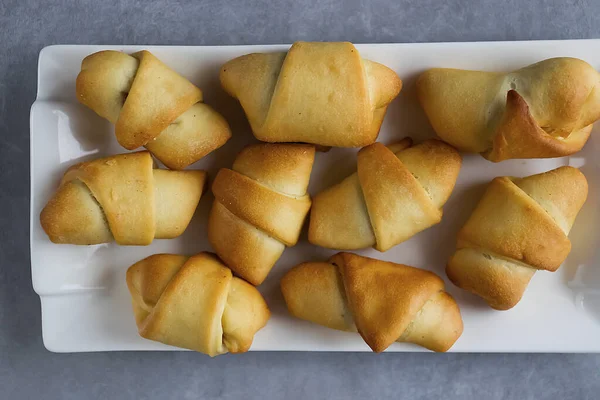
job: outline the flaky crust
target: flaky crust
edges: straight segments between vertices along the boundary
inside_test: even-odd
[[[289,312],[296,317],[314,322],[335,329],[349,331],[358,331],[368,345],[376,352],[382,352],[395,341],[415,343],[435,351],[447,351],[462,334],[463,326],[459,308],[453,298],[444,291],[444,283],[438,276],[431,272],[399,264],[377,260],[348,253],[337,253],[327,262],[314,262],[301,264],[293,268],[282,278],[281,287]]]
[[[442,207],[452,192],[461,166],[461,158],[457,151],[450,146],[438,140],[429,140],[410,148],[410,140],[406,140],[389,148],[377,142],[360,150],[358,154],[358,171],[341,182],[315,196],[310,218],[309,241],[314,244],[329,248],[349,250],[373,246],[380,251],[385,251],[429,227],[440,222],[442,214]]]
[[[226,63],[221,69],[220,78],[223,88],[232,96],[239,100],[247,116],[255,136],[260,140],[268,142],[303,142],[326,146],[359,147],[373,143],[376,139],[388,104],[400,93],[402,82],[394,72],[381,64],[362,59],[354,46],[347,42],[332,43],[296,42],[287,53],[257,53],[241,56]]]
[[[434,129],[443,140],[463,151],[478,152],[491,161],[496,162],[513,158],[541,158],[558,157],[573,154],[582,148],[590,135],[593,123],[600,118],[600,74],[584,61],[573,58],[551,58],[507,74],[486,72],[436,68],[427,71],[420,76],[417,82],[418,97]]]
[[[232,272],[213,255],[209,253],[200,253],[191,257],[169,254],[159,254],[148,257],[131,266],[128,270],[126,276],[127,285],[131,294],[134,313],[139,332],[142,337],[170,345],[198,351],[213,356],[229,352],[235,353],[246,352],[251,346],[255,333],[265,326],[270,316],[270,312],[263,298],[256,288],[238,278],[232,276]]]
[[[296,245],[303,224],[311,205],[307,189],[315,153],[314,146],[297,144],[258,144],[246,147],[237,157],[232,169],[221,169],[213,182],[212,189],[215,199],[209,218],[208,229],[209,240],[216,252],[237,275],[256,285],[262,282],[281,255],[286,246]]]
[[[585,177],[578,169],[571,167],[561,167],[554,170],[524,178],[499,177],[492,181],[470,218],[459,232],[457,251],[450,259],[446,270],[449,277],[456,285],[481,296],[494,308],[503,310],[512,308],[519,302],[533,274],[538,270],[556,271],[570,253],[571,245],[567,236],[579,211],[587,198],[588,186]]]
[[[81,71],[77,78],[76,85],[77,96],[79,101],[116,125],[115,132],[119,143],[127,149],[132,150],[144,146],[168,167],[174,169],[182,169],[224,144],[232,136],[227,122],[210,107],[202,103],[202,92],[190,82],[172,70],[146,50],[130,55],[115,51],[101,51],[88,56],[83,60]]]
[[[203,191],[206,179],[206,171],[173,171],[153,169],[152,159],[148,151],[112,156],[78,164],[67,170],[58,189],[42,211],[40,217],[40,223],[52,242],[56,243],[85,245],[110,242],[114,239],[119,245],[149,245],[154,238],[171,238],[181,235],[191,220]]]

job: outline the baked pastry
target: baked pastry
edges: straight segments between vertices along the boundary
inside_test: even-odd
[[[440,222],[442,215],[442,207],[452,192],[461,166],[461,158],[457,151],[450,146],[438,140],[429,140],[411,148],[411,139],[406,139],[388,148],[377,142],[358,151],[358,171],[332,187],[316,195],[313,200],[308,237],[311,243],[327,248],[347,250],[359,249],[373,246],[380,251],[385,251],[429,227]]]
[[[358,332],[373,351],[382,352],[394,342],[410,342],[438,352],[446,352],[462,334],[463,326],[459,308],[452,296],[444,291],[444,281],[434,273],[408,266],[369,258],[349,253],[338,253],[325,262],[307,262],[293,268],[281,279],[281,288],[289,311],[293,316],[338,330]]]
[[[510,73],[500,73],[437,68],[429,70],[422,74],[417,81],[417,91],[419,99],[434,129],[441,138],[461,151],[478,153],[493,162],[517,158],[544,158],[566,156],[579,151],[585,144],[592,129],[592,124],[600,118],[600,74],[584,61],[573,58],[551,58]]]
[[[489,185],[484,195],[468,220],[459,232],[457,250],[448,263],[446,271],[450,280],[458,286],[482,297],[492,307],[499,310],[511,309],[519,302],[531,278],[537,270],[556,271],[570,253],[571,245],[567,236],[579,211],[586,200],[588,189],[586,178],[578,169],[571,167],[562,167],[548,172],[523,178],[501,177],[495,178]]]
[[[210,213],[208,225],[208,239],[218,255],[236,274],[255,285],[262,283],[286,247],[297,243],[303,223],[310,208],[311,202],[307,189],[314,159],[315,151],[314,146],[299,144],[258,144],[248,146],[237,156],[232,169],[221,168],[213,182],[212,189],[215,199]]]
[[[156,254],[139,261],[128,269],[126,276],[127,285],[131,294],[134,313],[140,336],[170,345],[193,350],[213,356],[228,352],[239,353],[248,351],[251,346],[255,333],[265,326],[270,316],[270,312],[263,298],[256,288],[241,279],[232,276],[231,271],[212,254],[203,252],[191,257],[172,254]]]
[[[206,172],[201,170],[175,171],[153,169],[153,161],[149,152],[144,151],[102,158],[74,165],[65,172],[58,189],[42,211],[40,217],[41,225],[53,243],[87,245],[105,243],[115,240],[119,245],[148,245],[155,239],[171,239],[182,234],[191,220],[203,191],[206,179]]]
[[[360,147],[373,143],[376,139],[388,105],[400,92],[402,83],[394,71],[378,63],[361,58],[357,49],[351,43],[295,42],[287,52],[255,53],[242,56],[229,61],[221,69],[220,78],[223,88],[232,96],[240,101],[256,138],[268,142],[303,142],[326,146],[349,147]]]
[[[232,136],[229,127],[224,118],[210,107],[202,102],[202,93],[200,89],[165,65],[148,51],[142,51],[129,55],[122,52],[108,50],[91,54],[84,59],[76,83],[76,93],[79,101],[114,124],[117,140],[125,148],[131,150],[144,146],[170,169],[182,169],[197,161],[212,151],[222,146]]]

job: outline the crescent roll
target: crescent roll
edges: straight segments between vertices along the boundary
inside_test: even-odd
[[[218,255],[236,274],[255,285],[262,283],[287,246],[294,246],[297,242],[305,219],[311,205],[311,198],[306,192],[314,160],[315,146],[299,144],[262,144],[247,146],[237,157],[232,169],[220,169],[211,187],[215,198],[210,214],[208,225],[208,239]]]
[[[376,139],[388,105],[400,92],[402,83],[394,71],[378,63],[361,58],[357,49],[351,43],[295,42],[287,52],[255,53],[242,56],[227,62],[221,69],[220,80],[225,91],[240,101],[256,138],[268,142],[303,142],[326,146],[349,147],[360,147],[373,143]]]
[[[183,169],[224,144],[232,136],[229,127],[224,118],[209,106],[203,103],[201,90],[164,64],[148,51],[142,51],[129,55],[123,52],[107,50],[91,54],[84,59],[76,83],[77,100],[114,124],[117,141],[125,148],[131,150],[144,146],[170,169]]]
[[[74,165],[65,172],[59,187],[42,211],[40,217],[41,225],[53,243],[88,245],[115,241],[121,245],[148,245],[155,239],[171,239],[182,234],[188,225],[200,200],[206,180],[206,172],[197,170],[177,171],[153,169],[153,161],[149,152],[145,151],[107,157]]]
[[[537,270],[556,271],[570,252],[571,244],[567,236],[579,211],[587,198],[588,186],[585,176],[576,168],[564,166],[548,172],[521,178],[503,177],[495,178],[489,185],[484,195],[468,220],[459,232],[457,250],[449,260],[446,271],[450,280],[458,286],[482,297],[492,307],[499,310],[511,309],[520,301],[532,277]]]
[[[341,182],[318,194],[314,197],[310,220],[308,238],[311,243],[327,248],[347,250],[359,249],[373,246],[380,251],[385,251],[411,237],[417,233],[440,222],[442,215],[442,207],[450,196],[458,176],[461,165],[461,158],[457,151],[450,146],[438,140],[429,140],[411,147],[411,139],[406,139],[388,148],[378,142],[360,150],[357,157],[358,171]]]
[[[444,281],[434,273],[408,266],[369,258],[349,253],[338,253],[325,262],[307,262],[293,268],[281,279],[281,288],[289,311],[293,316],[334,329],[359,333],[373,351],[382,352],[394,342],[411,342],[434,351],[446,352],[462,334],[463,324],[459,308],[452,296],[444,291]]]
[[[420,102],[438,136],[461,151],[479,153],[488,160],[495,162],[517,158],[545,158],[566,156],[579,151],[585,144],[592,130],[592,124],[600,118],[600,74],[586,62],[575,58],[551,58],[510,73],[501,73],[439,68],[428,70],[420,76],[417,82],[417,91]]]
[[[221,263],[219,259],[210,253],[200,253],[191,257],[172,254],[155,254],[132,265],[127,271],[126,280],[132,299],[133,309],[140,336],[169,345],[193,350],[213,356],[228,352],[239,353],[248,351],[251,346],[255,333],[265,326],[270,316],[270,312],[263,298],[256,288],[241,279],[232,276],[231,270]]]

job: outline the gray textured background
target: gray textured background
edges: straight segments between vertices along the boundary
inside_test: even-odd
[[[348,40],[356,43],[600,38],[600,2],[563,0],[499,1],[366,0],[256,1],[116,1],[24,0],[0,0],[0,398],[5,399],[178,399],[323,398],[332,399],[358,398],[535,399],[598,399],[600,395],[600,355],[339,354],[323,353],[251,353],[241,356],[222,356],[215,359],[192,353],[149,353],[51,354],[42,346],[39,301],[31,287],[29,257],[29,108],[35,97],[38,50],[49,44],[171,44],[204,45],[286,43],[296,40]]]

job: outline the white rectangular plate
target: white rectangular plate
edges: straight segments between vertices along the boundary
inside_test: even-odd
[[[600,133],[596,128],[584,150],[574,157],[540,160],[513,160],[494,164],[477,155],[464,155],[464,163],[454,192],[445,206],[443,221],[383,254],[369,248],[360,254],[432,270],[446,280],[448,290],[459,303],[464,321],[464,333],[451,351],[462,352],[600,352],[600,239],[600,163]],[[254,141],[240,106],[220,89],[218,78],[219,67],[228,60],[245,53],[284,50],[288,45],[268,46],[192,47],[86,46],[50,46],[40,52],[37,99],[31,110],[31,258],[33,286],[41,298],[44,342],[48,350],[61,352],[128,350],[170,350],[174,348],[140,338],[137,334],[125,280],[125,270],[133,263],[154,253],[165,252],[192,254],[211,249],[206,238],[206,220],[213,199],[209,191],[203,196],[197,213],[184,235],[175,240],[157,240],[148,247],[122,247],[112,244],[89,246],[55,245],[48,240],[39,223],[39,213],[57,186],[65,169],[76,162],[123,152],[114,137],[113,126],[76,101],[75,82],[82,58],[91,53],[108,48],[130,52],[148,48],[164,62],[199,86],[204,92],[206,102],[225,115],[231,125],[234,137],[222,148],[195,164],[192,168],[208,170],[212,179],[220,167],[230,167],[237,152],[246,144]],[[571,254],[558,273],[540,272],[535,275],[521,302],[513,310],[502,312],[491,310],[478,298],[459,289],[450,283],[444,273],[445,262],[454,250],[456,233],[473,209],[485,186],[493,177],[504,175],[524,176],[549,170],[567,164],[581,167],[590,182],[590,193],[570,235],[573,245]],[[384,64],[395,70],[404,82],[404,89],[389,108],[378,140],[388,144],[408,135],[419,141],[434,135],[416,100],[414,85],[417,75],[431,66],[498,71],[509,71],[550,57],[561,56],[579,57],[600,69],[600,40],[569,41],[358,45],[361,56]],[[309,245],[304,232],[298,245],[286,250],[261,289],[272,311],[272,319],[256,336],[251,350],[369,351],[359,335],[336,331],[289,317],[278,286],[281,276],[292,266],[307,260],[324,260],[335,252]],[[313,195],[349,174],[354,167],[356,149],[334,149],[317,155],[309,190]],[[393,344],[387,351],[421,351],[419,347],[408,344]]]

